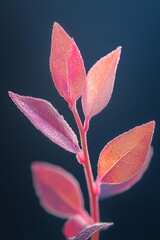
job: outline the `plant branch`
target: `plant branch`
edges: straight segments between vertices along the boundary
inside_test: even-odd
[[[76,105],[71,109],[73,113],[73,114],[79,130],[81,142],[81,145],[83,153],[83,158],[84,156],[83,162],[84,170],[87,184],[90,202],[90,209],[91,215],[94,221],[94,223],[99,222],[99,208],[97,191],[95,191],[95,184],[94,180],[91,166],[89,157],[87,139],[87,132],[85,131],[80,118],[77,110]],[[94,234],[92,238],[94,240],[98,240],[99,238],[99,234],[98,232]]]

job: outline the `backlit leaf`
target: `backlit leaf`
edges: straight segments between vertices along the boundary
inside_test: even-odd
[[[120,59],[121,47],[118,47],[116,50],[110,53],[95,63],[92,68],[88,72],[86,81],[84,85],[83,93],[82,98],[82,104],[83,110],[86,120],[87,121],[88,121],[95,115],[102,111],[109,101],[113,90],[116,71],[119,60]]]
[[[82,94],[83,86],[84,82],[86,79],[86,75],[82,57],[77,46],[76,45],[74,41],[73,41],[72,45],[68,53],[67,60],[68,60],[67,64],[68,68],[68,80],[69,84],[68,89],[68,98],[72,100],[77,100]]]
[[[83,217],[79,215],[75,215],[69,219],[65,224],[63,228],[63,234],[64,234],[66,238],[70,238],[75,236],[79,234],[84,228],[91,224],[92,224],[92,220],[88,215],[88,219],[86,219]]]
[[[113,223],[96,223],[87,227],[79,234],[75,237],[71,238],[68,239],[73,240],[86,240],[90,238],[88,237],[90,237],[96,232],[103,229],[104,230],[108,229],[109,227],[113,225]]]
[[[56,87],[59,93],[69,104],[73,105],[78,98],[82,95],[82,89],[86,76],[83,60],[79,50],[74,41],[64,30],[58,23],[55,23],[53,27],[52,39],[50,59],[50,70]]]
[[[64,218],[70,217],[75,214],[80,214],[84,211],[83,208],[83,198],[80,187],[76,179],[69,173],[62,168],[51,164],[39,162],[32,163],[32,170],[34,186],[41,203],[45,210],[54,215]]]
[[[153,135],[155,123],[156,122],[152,121],[145,124],[134,128],[131,130],[121,135],[114,139],[105,146],[100,154],[98,162],[98,181],[110,184],[116,184],[124,182],[128,180],[136,174],[140,170],[143,165],[147,155]]]
[[[78,141],[76,136],[75,134],[64,119],[50,103],[45,100],[40,99],[36,98],[23,96],[16,94],[12,92],[9,92],[9,95],[13,101],[16,105],[24,114],[38,130],[39,130],[52,141],[63,148],[69,151],[74,153],[78,153],[79,151]]]
[[[115,195],[122,193],[128,190],[134,185],[142,178],[150,163],[151,159],[153,155],[153,149],[151,146],[148,152],[147,156],[143,165],[139,171],[138,173],[137,173],[130,179],[129,180],[119,184],[101,184],[101,188],[100,199],[102,199],[114,196]]]

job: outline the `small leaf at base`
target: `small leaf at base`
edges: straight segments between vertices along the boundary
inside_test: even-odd
[[[113,225],[113,223],[96,223],[87,227],[77,236],[73,238],[69,238],[69,240],[86,240],[90,237],[96,232],[100,230],[105,230],[109,228],[109,227]]]
[[[80,215],[75,215],[71,217],[65,224],[63,228],[63,234],[64,234],[66,238],[70,238],[75,236],[79,234],[84,228],[93,223],[93,220],[92,219],[88,214],[87,219],[83,217]]]

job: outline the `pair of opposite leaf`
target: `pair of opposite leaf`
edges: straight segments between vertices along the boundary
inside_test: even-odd
[[[62,28],[59,24],[55,23],[53,29],[50,62],[50,69],[56,87],[59,93],[68,103],[70,109],[74,108],[78,99],[82,96],[82,106],[85,117],[84,128],[87,131],[89,127],[89,122],[92,117],[100,112],[109,103],[113,89],[116,71],[120,56],[121,47],[102,58],[91,68],[86,76],[83,60],[79,50],[75,42]],[[153,151],[150,145],[152,138],[155,123],[152,121],[143,125],[137,127],[119,136],[107,144],[101,152],[98,161],[98,170],[96,183],[97,189],[101,185],[100,198],[110,197],[119,193],[124,192],[140,180],[147,168],[152,157]],[[64,235],[68,238],[84,240],[89,238],[95,232],[103,228],[108,228],[113,223],[94,223],[92,219],[84,208],[82,194],[79,185],[74,177],[63,169],[53,165],[45,163],[33,163],[32,167],[34,186],[41,203],[44,208],[52,214],[68,219],[63,229]],[[81,151],[78,142],[77,137],[64,119],[50,103],[45,100],[29,97],[21,96],[12,92],[9,92],[10,97],[17,106],[32,123],[32,124],[52,141],[72,153],[77,154]],[[57,187],[57,178],[59,183]]]

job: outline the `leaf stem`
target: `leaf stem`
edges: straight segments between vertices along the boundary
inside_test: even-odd
[[[84,157],[84,161],[83,163],[86,180],[87,184],[90,202],[90,207],[91,217],[93,218],[94,222],[94,223],[99,222],[99,209],[98,196],[97,192],[95,188],[95,184],[94,180],[91,166],[89,157],[87,139],[87,133],[84,128],[83,126],[77,110],[76,105],[71,109],[73,113],[73,114],[79,130],[81,142],[82,149]],[[99,232],[97,232],[92,236],[92,240],[98,240],[99,238]]]

